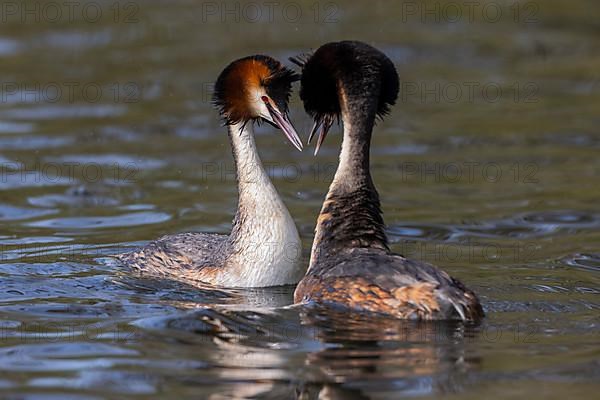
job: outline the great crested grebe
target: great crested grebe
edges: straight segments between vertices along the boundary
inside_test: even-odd
[[[378,194],[371,177],[369,165],[370,142],[376,117],[382,118],[396,101],[399,88],[399,77],[391,60],[380,51],[364,43],[351,41],[323,44],[311,57],[289,59],[302,67],[301,89],[300,93],[306,112],[314,118],[315,123],[309,139],[318,131],[316,154],[333,122],[341,117],[343,124],[343,139],[338,167],[318,217],[308,271],[295,290],[294,299],[296,303],[309,303],[337,308],[386,314],[405,319],[450,319],[477,320],[483,317],[483,310],[475,294],[454,278],[432,265],[408,259],[389,250]]]
[[[302,144],[287,115],[289,98],[292,83],[300,77],[269,56],[254,55],[234,61],[222,71],[215,85],[213,101],[218,108],[227,126],[236,168],[239,193],[237,210],[230,235],[202,233],[187,233],[164,236],[137,251],[117,256],[120,261],[145,275],[164,276],[188,282],[199,281],[215,285],[234,287],[263,287],[297,283],[304,273],[299,264],[301,253],[301,242],[294,222],[263,167],[256,148],[253,131],[254,122],[265,121],[281,129],[295,147],[302,151]]]

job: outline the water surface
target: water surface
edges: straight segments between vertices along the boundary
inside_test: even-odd
[[[77,10],[71,19],[65,9],[57,21],[42,11],[49,2],[39,2],[38,17],[3,14],[0,48],[2,79],[0,110],[0,386],[1,397],[34,399],[167,398],[438,398],[563,398],[595,396],[599,389],[600,199],[600,82],[600,6],[591,1],[495,2],[502,15],[482,14],[483,5],[457,19],[449,2],[283,3],[272,11],[260,3],[174,1],[94,2],[103,13],[100,19]],[[378,125],[373,139],[372,173],[380,192],[393,250],[411,257],[435,263],[466,283],[480,295],[488,318],[479,326],[443,323],[410,323],[291,307],[293,287],[249,290],[211,290],[133,276],[125,269],[106,261],[108,255],[132,249],[164,234],[188,231],[228,232],[236,203],[235,177],[226,135],[210,102],[212,83],[222,68],[233,59],[258,52],[282,59],[314,49],[326,41],[359,38],[383,49],[395,63],[402,81],[400,98],[391,115]],[[307,256],[316,217],[335,168],[340,139],[339,128],[333,130],[318,157],[295,151],[279,132],[265,126],[256,133],[262,159],[298,225]],[[296,95],[292,96],[292,118],[299,131],[307,133],[311,125]]]

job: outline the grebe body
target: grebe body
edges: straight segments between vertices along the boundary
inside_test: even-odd
[[[287,115],[287,106],[292,83],[299,77],[271,57],[256,55],[235,61],[223,70],[215,85],[214,101],[225,121],[235,161],[239,196],[237,209],[230,236],[206,233],[185,233],[165,236],[148,244],[140,250],[117,256],[120,261],[143,275],[165,277],[190,283],[197,281],[226,287],[263,287],[297,283],[305,271],[300,267],[301,243],[294,221],[268,176],[259,157],[254,138],[253,123],[262,120],[278,127],[298,149],[302,150],[302,144]]]
[[[318,217],[308,271],[295,290],[294,298],[296,303],[311,303],[316,305],[385,314],[404,319],[450,319],[477,320],[483,317],[483,310],[475,294],[445,272],[430,264],[408,259],[389,250],[378,193],[371,177],[369,165],[371,135],[377,116],[382,118],[396,101],[399,87],[398,75],[391,60],[377,49],[361,42],[345,41],[323,45],[309,58],[294,58],[290,60],[302,67],[301,90],[300,95],[306,110],[316,121],[310,137],[318,133],[316,154],[333,122],[341,117],[343,124],[343,138],[338,167]]]

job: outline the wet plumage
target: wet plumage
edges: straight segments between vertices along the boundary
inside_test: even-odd
[[[310,137],[318,133],[317,151],[323,142],[332,123],[340,118],[343,122],[344,132],[339,164],[317,221],[309,268],[306,275],[297,286],[294,297],[296,303],[310,303],[322,306],[385,314],[404,319],[458,319],[475,321],[483,317],[483,311],[475,294],[458,281],[433,265],[408,259],[389,250],[378,194],[370,174],[370,141],[376,118],[382,118],[396,101],[399,85],[398,76],[392,62],[380,51],[364,43],[346,41],[323,45],[311,56],[291,60],[302,67],[301,90],[300,95],[306,110],[316,121]]]
[[[228,236],[224,235],[201,233],[183,233],[172,235],[166,235],[150,243],[138,251],[123,254],[118,256],[120,261],[146,275],[169,277],[194,281],[210,282],[215,273],[214,268],[225,264],[225,259],[228,253]]]
[[[376,250],[365,248],[352,248],[342,252],[311,269],[309,274],[299,283],[295,295],[296,302],[311,302],[334,307],[346,307],[356,310],[388,314],[405,319],[449,319],[457,317],[461,319],[476,320],[482,316],[482,310],[474,304],[477,300],[474,294],[468,290],[458,281],[432,265],[408,259],[384,250]]]
[[[227,128],[235,162],[239,195],[237,211],[230,236],[205,233],[187,233],[165,236],[136,251],[116,256],[120,261],[143,275],[168,278],[193,283],[197,281],[221,286],[238,287],[262,287],[297,283],[304,271],[299,265],[301,244],[295,224],[288,211],[264,169],[254,141],[253,124],[258,121],[265,121],[281,129],[294,146],[301,150],[301,143],[287,115],[287,104],[293,81],[297,80],[297,75],[269,56],[255,55],[235,61],[225,68],[216,82],[214,100]]]

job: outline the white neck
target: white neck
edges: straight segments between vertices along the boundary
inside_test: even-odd
[[[355,141],[351,140],[349,132],[353,130],[352,122],[347,113],[342,113],[343,129],[343,135],[341,149],[339,156],[339,161],[334,178],[330,186],[329,191],[330,193],[334,187],[344,186],[355,187],[356,183],[356,172],[358,169],[355,164],[356,164],[357,160],[354,156],[360,151],[356,147]]]
[[[269,178],[259,157],[255,142],[252,123],[229,125],[229,134],[236,164],[239,194],[238,207],[230,238],[231,250],[226,265],[228,272],[220,276],[218,284],[229,286],[272,286],[296,283],[304,273],[299,267],[301,252],[301,242],[294,222],[287,209]]]

